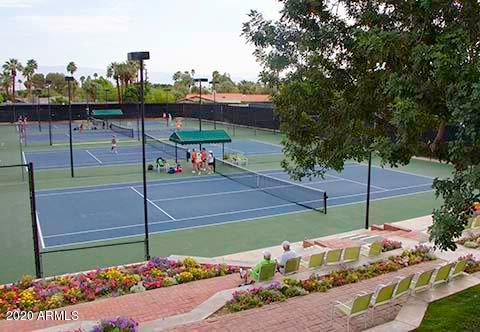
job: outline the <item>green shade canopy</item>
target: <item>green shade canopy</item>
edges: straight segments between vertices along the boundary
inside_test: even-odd
[[[182,145],[195,144],[223,143],[230,143],[231,139],[229,135],[223,130],[205,130],[203,131],[182,131],[176,132],[171,135],[169,139],[171,141]]]
[[[96,110],[93,110],[92,113],[93,116],[114,116],[123,115],[123,111],[120,109],[100,109]]]

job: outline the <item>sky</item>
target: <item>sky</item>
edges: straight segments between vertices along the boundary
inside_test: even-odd
[[[104,76],[106,67],[112,62],[126,60],[127,53],[133,51],[150,51],[150,59],[146,64],[152,81],[168,81],[174,72],[193,69],[200,75],[210,76],[213,71],[228,72],[236,80],[244,79],[257,80],[260,67],[252,53],[254,47],[246,43],[245,37],[240,36],[243,22],[247,21],[247,14],[252,8],[260,11],[269,19],[278,19],[281,6],[277,0],[76,0],[0,0],[0,19],[2,28],[0,30],[0,64],[11,58],[17,58],[23,63],[32,58],[39,63],[39,71],[64,70],[68,61],[74,61],[79,68],[78,75],[91,74],[95,71]]]

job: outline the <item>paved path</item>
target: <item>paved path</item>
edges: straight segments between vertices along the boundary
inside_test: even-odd
[[[142,293],[126,295],[115,298],[107,298],[91,302],[70,306],[60,310],[65,310],[69,313],[74,310],[78,311],[80,320],[97,320],[114,318],[118,316],[125,316],[130,317],[139,322],[144,322],[188,312],[217,292],[236,287],[239,282],[239,278],[237,274],[227,276],[209,279],[178,285],[176,286],[147,291]],[[30,331],[51,326],[69,323],[64,321],[6,321],[4,320],[0,322],[0,331],[5,332],[13,332]]]
[[[378,284],[385,284],[400,276],[404,276],[436,266],[442,262],[437,260],[420,264],[355,284],[334,288],[325,293],[317,293],[290,299],[285,302],[269,305],[260,308],[211,318],[204,321],[175,328],[171,331],[299,331],[346,331],[346,317],[337,313],[332,324],[332,311],[333,303],[338,300],[344,302],[351,300],[354,295],[362,291],[373,291]],[[375,317],[380,318],[375,320],[375,325],[380,324],[393,319],[400,309],[400,304],[405,300],[400,300],[392,305],[386,305],[375,310]],[[363,327],[365,315],[352,319],[352,331],[357,331]]]

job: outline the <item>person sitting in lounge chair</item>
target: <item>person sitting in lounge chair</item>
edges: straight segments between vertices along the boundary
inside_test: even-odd
[[[284,251],[281,256],[277,259],[277,268],[280,273],[284,274],[285,270],[285,265],[286,263],[289,259],[298,257],[298,256],[295,251],[291,250],[289,241],[285,241],[282,243],[282,247]]]
[[[264,251],[263,254],[263,259],[261,260],[251,269],[243,270],[245,269],[240,269],[240,276],[243,281],[244,281],[240,286],[251,284],[255,282],[259,278],[260,270],[262,266],[269,265],[275,262],[275,260],[271,258],[271,253],[268,251]],[[251,279],[249,282],[249,278]]]
[[[161,172],[162,171],[166,172],[167,171],[169,166],[168,167],[168,162],[163,158],[162,157],[158,157],[156,161],[156,168],[157,172]]]

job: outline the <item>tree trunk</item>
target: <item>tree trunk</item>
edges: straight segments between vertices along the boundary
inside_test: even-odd
[[[434,140],[430,145],[430,149],[432,153],[433,153],[437,152],[439,147],[444,141],[444,136],[446,131],[446,127],[447,125],[446,121],[442,121],[439,126],[436,136]]]
[[[12,102],[15,103],[15,84],[16,76],[13,72],[12,74]]]
[[[118,102],[120,105],[121,101],[121,96],[120,89],[119,80],[120,79],[116,78],[117,95]]]

